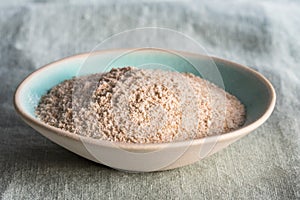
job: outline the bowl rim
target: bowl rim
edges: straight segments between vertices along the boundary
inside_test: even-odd
[[[94,144],[111,148],[120,147],[126,149],[138,149],[147,150],[160,148],[168,145],[173,148],[200,144],[212,142],[220,142],[230,140],[241,137],[241,136],[254,130],[260,126],[269,118],[273,111],[275,106],[276,98],[275,90],[270,81],[258,72],[244,65],[240,64],[221,58],[215,56],[198,54],[189,52],[177,51],[171,50],[174,52],[194,57],[203,57],[225,63],[232,67],[241,69],[251,74],[260,80],[267,88],[269,96],[267,107],[263,114],[253,122],[245,126],[233,131],[224,134],[209,136],[202,138],[162,143],[126,143],[103,140],[96,139],[89,137],[78,135],[49,125],[33,117],[22,109],[21,102],[21,98],[20,93],[26,83],[30,82],[31,78],[37,75],[45,70],[63,62],[75,59],[81,59],[89,56],[91,52],[78,54],[66,57],[47,64],[39,68],[31,73],[25,78],[20,83],[15,91],[13,103],[16,111],[25,122],[32,126],[33,125],[38,127],[41,129],[45,129],[51,132],[70,139],[83,142],[90,144]],[[92,52],[93,54],[97,54],[129,50],[136,50],[134,49],[128,49],[125,48],[121,49],[115,49],[103,50]],[[161,49],[145,48],[143,49],[151,49],[161,51],[166,51]]]

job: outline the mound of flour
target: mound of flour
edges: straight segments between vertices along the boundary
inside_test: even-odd
[[[138,69],[131,67],[112,69],[109,73],[96,74],[67,80],[54,87],[45,95],[41,99],[36,109],[36,114],[39,119],[50,125],[80,135],[105,140],[112,141],[138,143],[158,143],[200,138],[211,135],[222,134],[240,127],[245,122],[245,109],[242,103],[235,97],[207,81],[191,74],[159,70],[145,69]]]

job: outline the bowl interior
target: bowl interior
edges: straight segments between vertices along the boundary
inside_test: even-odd
[[[246,106],[247,112],[245,126],[255,121],[265,113],[269,106],[272,99],[270,89],[264,78],[263,78],[254,71],[239,65],[221,59],[185,53],[181,54],[167,52],[159,50],[147,49],[143,50],[126,52],[121,50],[99,52],[92,54],[84,54],[68,58],[55,62],[44,67],[35,72],[24,81],[19,89],[18,108],[35,119],[34,111],[42,95],[46,93],[49,89],[61,82],[74,76],[90,74],[109,70],[113,67],[136,66],[146,68],[151,65],[155,68],[168,68],[168,66],[172,66],[174,70],[182,72],[189,72],[207,79],[234,95],[238,97],[241,102]],[[200,73],[192,66],[197,66]]]

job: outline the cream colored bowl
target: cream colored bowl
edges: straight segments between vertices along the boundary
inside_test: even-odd
[[[118,50],[100,51],[92,55],[88,54],[83,54],[70,57],[51,63],[37,70],[28,76],[19,86],[16,91],[14,99],[15,107],[16,111],[26,123],[43,135],[59,145],[85,158],[117,169],[142,172],[166,170],[184,166],[198,161],[221,150],[257,128],[265,122],[271,114],[274,108],[276,98],[274,89],[268,80],[257,72],[245,66],[218,58],[212,58],[201,55],[180,52],[181,55],[204,69],[208,63],[214,62],[222,78],[226,90],[239,98],[246,107],[247,111],[246,121],[243,127],[237,130],[221,135],[186,141],[161,144],[125,144],[114,142],[103,141],[76,135],[48,125],[37,119],[34,113],[34,110],[38,103],[41,96],[47,92],[53,86],[65,80],[77,75],[79,71],[83,74],[87,74],[97,72],[98,68],[94,66],[102,66],[107,65],[108,61],[114,60],[113,64],[114,67],[132,66],[137,66],[147,63],[151,63],[155,62],[164,65],[172,66],[179,71],[188,71],[194,73],[189,62],[182,60],[182,56],[175,56],[162,50],[152,49],[145,49],[121,58],[118,56],[127,50],[123,49]],[[87,63],[91,67],[87,70],[82,68],[82,63]],[[118,61],[113,59],[119,57]],[[97,59],[93,60],[94,55]]]

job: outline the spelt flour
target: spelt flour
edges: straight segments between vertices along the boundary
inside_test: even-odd
[[[133,143],[158,143],[200,138],[211,135],[222,134],[238,128],[243,125],[245,118],[245,109],[243,105],[237,98],[211,83],[201,78],[188,73],[183,73],[159,70],[141,69],[130,67],[111,69],[110,72],[73,78],[65,81],[52,88],[41,99],[36,109],[36,114],[39,119],[52,126],[80,135],[103,140]]]

